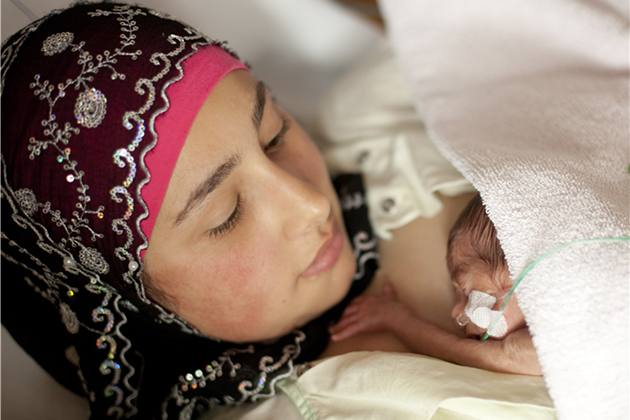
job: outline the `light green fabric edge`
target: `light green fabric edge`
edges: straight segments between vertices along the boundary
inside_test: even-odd
[[[289,378],[279,382],[276,386],[291,399],[300,412],[305,420],[319,420],[319,417],[316,415],[307,398],[302,391],[302,390],[295,379]]]

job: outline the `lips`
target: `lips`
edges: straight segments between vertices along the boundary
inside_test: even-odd
[[[333,225],[333,234],[322,246],[311,264],[299,277],[312,277],[328,271],[335,265],[341,253],[343,246],[343,237],[336,223]]]

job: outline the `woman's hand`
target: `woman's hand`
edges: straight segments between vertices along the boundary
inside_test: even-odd
[[[340,341],[348,338],[361,332],[377,332],[387,330],[393,330],[393,324],[405,316],[409,315],[409,311],[402,303],[397,300],[395,291],[391,283],[385,281],[381,294],[377,296],[360,296],[354,299],[344,311],[340,320],[337,324],[330,328],[331,338],[334,341]]]

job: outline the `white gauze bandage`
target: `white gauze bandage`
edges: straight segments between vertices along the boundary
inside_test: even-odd
[[[485,329],[492,328],[488,333],[491,337],[499,338],[502,337],[507,333],[508,325],[506,320],[501,311],[492,310],[496,302],[496,298],[488,294],[474,290],[468,295],[468,302],[465,308],[464,313],[473,324]]]

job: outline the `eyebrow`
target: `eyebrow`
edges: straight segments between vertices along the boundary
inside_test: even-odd
[[[241,160],[240,156],[236,155],[232,155],[211,174],[203,183],[199,185],[191,195],[185,207],[178,215],[175,222],[175,225],[180,224],[191,212],[194,208],[202,203],[208,195],[214,191],[224,180],[228,178],[232,171],[240,164]]]
[[[239,155],[232,155],[222,164],[202,183],[196,188],[189,198],[185,207],[178,215],[175,220],[175,225],[182,223],[195,207],[201,204],[209,194],[213,192],[223,182],[240,163],[241,159]],[[251,119],[256,130],[258,132],[263,118],[266,101],[266,86],[262,81],[258,81],[256,88],[256,94],[254,107]]]
[[[257,132],[259,130],[262,120],[266,103],[266,85],[262,81],[258,81],[256,88],[256,96],[255,105],[252,117],[252,121]]]

